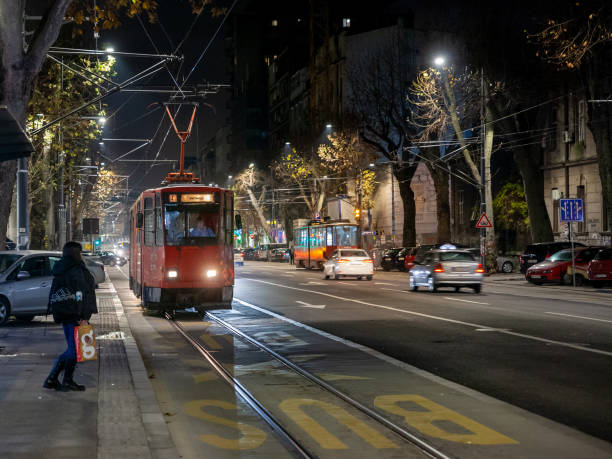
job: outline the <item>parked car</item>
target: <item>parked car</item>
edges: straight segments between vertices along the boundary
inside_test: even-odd
[[[268,261],[285,262],[289,262],[290,256],[289,249],[285,247],[279,248],[273,248],[268,251]]]
[[[272,261],[272,251],[275,249],[283,249],[287,250],[288,248],[287,244],[281,243],[266,243],[268,244],[263,244],[259,246],[256,253],[255,258],[257,260]]]
[[[588,265],[587,270],[587,278],[596,288],[600,288],[607,284],[612,284],[612,248],[605,248],[598,252]]]
[[[251,260],[249,261],[255,260],[255,258],[257,250],[256,248],[244,248],[243,251],[244,260]]]
[[[372,280],[374,271],[373,266],[373,261],[366,251],[359,249],[338,249],[332,253],[330,257],[323,265],[324,275],[325,279],[337,279],[348,276],[355,277],[360,280],[364,277],[368,280]]]
[[[528,245],[520,256],[520,272],[524,274],[526,273],[528,268],[548,258],[557,252],[564,249],[571,248],[571,243],[567,241],[554,242],[536,243]],[[574,247],[584,247],[584,244],[578,243],[574,243]]]
[[[49,293],[52,281],[52,267],[61,257],[61,252],[29,251],[0,251],[0,325],[5,324],[11,314],[19,320],[30,321],[37,315],[46,315]]]
[[[404,258],[404,270],[407,271],[414,267],[414,263],[418,254],[420,247],[413,247],[411,248],[405,248],[406,252]],[[427,252],[422,252],[422,254],[426,253]]]
[[[543,261],[534,265],[527,269],[526,275],[526,280],[536,285],[540,285],[544,283],[556,283],[563,284],[572,282],[571,278],[567,277],[568,267],[572,265],[572,249],[564,249],[555,253]],[[577,269],[576,282],[580,286],[585,279],[587,266],[590,262],[603,247],[579,247],[574,250],[574,263]],[[580,269],[582,274],[577,274]]]
[[[503,255],[499,254],[496,258],[496,272],[511,273],[514,271],[518,258],[518,255],[509,254]],[[468,251],[473,254],[476,260],[480,259],[480,248],[469,248]]]
[[[481,265],[468,250],[455,249],[443,250],[437,249],[426,253],[421,261],[416,263],[409,273],[409,285],[412,291],[416,291],[419,287],[427,287],[430,292],[436,292],[439,287],[454,287],[457,292],[462,287],[472,288],[476,293],[480,293],[484,271],[482,264]]]
[[[398,257],[400,253],[405,248],[399,247],[397,248],[391,248],[387,249],[383,252],[380,265],[384,271],[389,271],[393,269],[399,269],[399,263]],[[402,262],[401,267],[403,270],[403,263],[404,259],[402,257]]]
[[[234,248],[234,264],[238,266],[243,266],[244,264],[244,256],[243,251],[242,249]]]
[[[100,283],[105,283],[106,277],[103,263],[94,259],[94,257],[83,257],[86,266],[94,278],[96,283],[96,289]]]

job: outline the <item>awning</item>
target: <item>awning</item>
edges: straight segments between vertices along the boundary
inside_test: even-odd
[[[6,106],[0,104],[0,162],[29,156],[34,149],[33,145],[19,124],[8,110]]]

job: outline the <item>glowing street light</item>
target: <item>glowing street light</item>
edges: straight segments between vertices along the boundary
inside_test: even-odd
[[[444,65],[445,63],[445,58],[441,56],[437,56],[434,60],[434,64],[438,67],[440,67]]]
[[[234,177],[232,175],[228,175],[228,179],[232,180],[231,179]]]
[[[99,117],[98,120],[99,123],[103,125],[105,124],[106,120],[106,118],[104,117]]]
[[[249,168],[254,168],[255,164],[254,163],[250,163],[249,166]]]
[[[285,142],[285,146],[290,146],[290,142],[286,141],[288,142]]]
[[[332,124],[331,123],[327,123],[325,127],[328,129],[331,129],[332,128]]]
[[[375,164],[374,163],[370,163],[369,166],[370,168],[374,168],[375,166]]]
[[[112,47],[107,47],[105,51],[108,53],[112,53],[114,52],[114,48]]]

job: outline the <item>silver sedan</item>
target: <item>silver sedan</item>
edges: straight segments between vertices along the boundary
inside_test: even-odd
[[[454,287],[457,292],[462,287],[472,288],[476,293],[480,293],[484,272],[484,270],[482,266],[469,251],[463,250],[432,250],[426,254],[420,264],[415,265],[410,271],[409,276],[409,285],[412,291],[416,291],[419,287],[427,287],[430,292],[435,292],[440,287]]]

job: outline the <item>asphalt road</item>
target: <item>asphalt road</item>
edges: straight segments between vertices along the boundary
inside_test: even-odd
[[[235,297],[340,337],[359,343],[431,373],[605,440],[612,441],[612,389],[612,291],[553,286],[536,287],[521,281],[486,281],[481,294],[443,289],[436,293],[408,292],[407,273],[377,271],[373,281],[357,280],[326,281],[320,272],[295,269],[288,265],[247,262],[245,266],[236,268]]]

